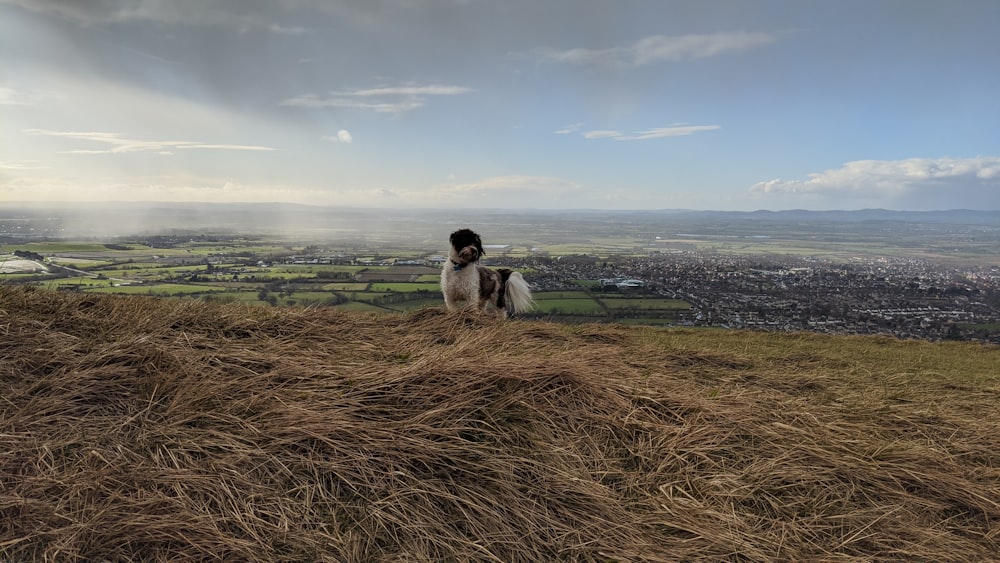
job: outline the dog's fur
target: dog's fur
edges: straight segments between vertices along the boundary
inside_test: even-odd
[[[449,260],[445,262],[441,276],[441,287],[446,305],[449,310],[472,310],[484,312],[492,308],[500,318],[506,318],[508,314],[514,314],[530,310],[534,305],[529,286],[519,272],[503,268],[490,269],[478,264],[484,253],[480,235],[469,229],[461,229],[450,234],[450,243]]]

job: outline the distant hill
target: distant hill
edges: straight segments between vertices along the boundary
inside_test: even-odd
[[[81,560],[443,561],[642,561],[991,560],[1000,552],[1000,348],[966,343],[933,343],[882,338],[554,324],[451,314],[436,308],[383,317],[321,309],[262,308],[137,297],[66,294],[0,284],[0,561]]]
[[[454,210],[353,208],[280,203],[196,203],[192,202],[46,203],[7,202],[0,212],[0,223],[8,217],[32,217],[58,222],[60,229],[50,234],[58,236],[107,236],[178,231],[260,233],[274,233],[354,235],[364,237],[389,235],[409,240],[416,235],[439,234],[457,225],[497,226],[504,230],[515,228],[520,232],[598,232],[610,227],[615,231],[659,228],[665,225],[719,225],[799,222],[808,224],[825,223],[894,222],[1000,226],[1000,210],[895,211],[880,209],[829,211],[796,210],[739,212],[684,210],[554,210],[464,209],[457,215]]]

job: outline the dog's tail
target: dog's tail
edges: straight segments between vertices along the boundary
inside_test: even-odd
[[[534,306],[534,301],[532,296],[530,287],[519,272],[510,272],[509,276],[506,280],[505,295],[506,309],[511,314],[522,313],[531,310]]]

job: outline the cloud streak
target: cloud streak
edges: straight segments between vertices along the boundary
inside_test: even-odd
[[[677,36],[654,35],[643,38],[629,45],[598,49],[580,47],[563,50],[548,48],[536,49],[535,54],[541,62],[550,63],[621,68],[626,67],[637,67],[666,62],[677,62],[711,57],[725,54],[742,52],[775,42],[779,35],[775,33],[751,32],[731,32],[710,34],[692,34]]]
[[[639,141],[671,137],[688,136],[698,133],[722,129],[717,125],[699,125],[695,126],[683,125],[675,125],[670,127],[652,128],[627,134],[618,130],[596,130],[586,131],[581,134],[584,139],[609,139],[617,141]],[[554,132],[558,134],[566,134],[576,132],[568,128]]]
[[[260,15],[260,4],[252,2],[220,2],[206,3],[195,0],[146,0],[142,2],[126,3],[104,0],[83,1],[41,0],[6,0],[22,7],[36,12],[56,14],[66,19],[88,26],[133,22],[152,22],[168,25],[235,27],[242,32],[257,30],[284,35],[298,35],[308,32],[304,27],[275,23]]]
[[[406,84],[399,86],[383,87],[342,92],[331,92],[326,98],[313,94],[305,94],[285,99],[278,103],[282,106],[312,108],[338,108],[366,110],[397,115],[423,107],[428,96],[452,96],[465,94],[473,91],[471,88],[451,85],[421,85]]]
[[[433,187],[433,192],[438,195],[452,197],[479,197],[483,196],[498,197],[506,195],[512,195],[523,196],[564,194],[574,192],[580,189],[579,185],[571,181],[555,177],[515,175],[487,177],[473,182],[444,184]]]
[[[93,149],[77,149],[65,151],[60,151],[66,154],[117,154],[137,152],[156,152],[160,154],[172,154],[170,149],[180,149],[184,150],[195,149],[244,151],[276,151],[273,147],[254,145],[222,144],[213,144],[201,142],[179,141],[138,140],[122,137],[119,133],[103,132],[56,131],[40,129],[27,129],[22,132],[27,134],[71,139],[106,145],[109,148]]]

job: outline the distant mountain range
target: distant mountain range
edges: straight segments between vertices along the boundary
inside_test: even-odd
[[[16,218],[52,219],[60,222],[65,235],[95,234],[128,234],[168,230],[215,230],[249,232],[310,232],[320,230],[354,231],[360,234],[372,234],[380,231],[397,233],[436,230],[453,225],[474,225],[550,227],[574,225],[579,222],[611,229],[615,225],[661,228],[663,224],[713,224],[719,227],[736,224],[780,227],[780,224],[817,224],[898,222],[911,224],[966,225],[1000,226],[1000,210],[990,211],[964,209],[931,211],[899,211],[880,209],[814,211],[810,210],[759,211],[663,210],[622,210],[400,209],[333,207],[283,203],[215,203],[129,202],[117,203],[11,202],[0,208],[0,220]]]

